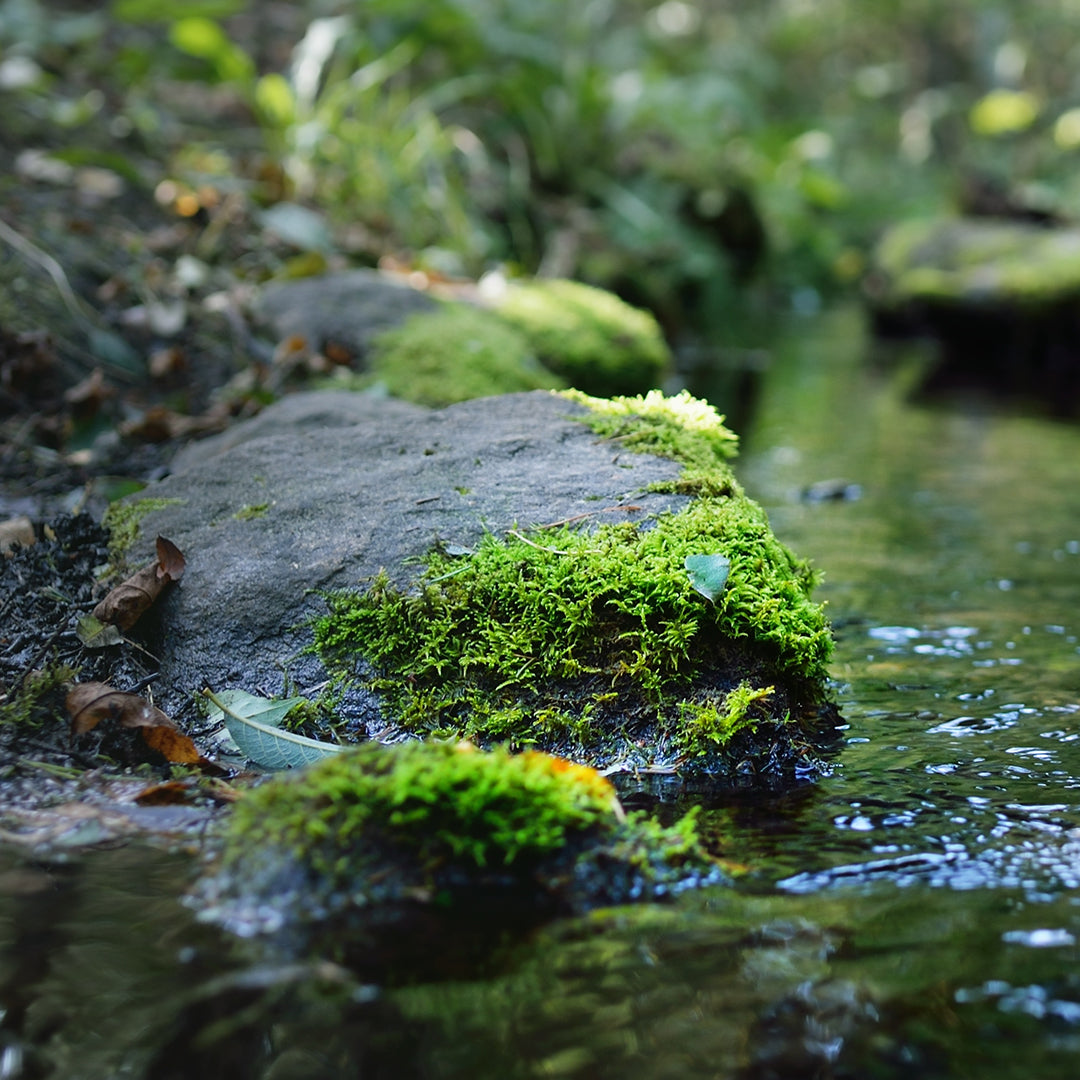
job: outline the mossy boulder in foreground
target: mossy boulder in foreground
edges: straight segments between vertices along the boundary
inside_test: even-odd
[[[370,743],[261,786],[240,801],[229,823],[216,865],[198,890],[206,916],[245,936],[278,934],[286,926],[303,946],[325,938],[371,962],[374,955],[399,954],[408,935],[421,935],[429,914],[477,925],[490,944],[492,932],[509,922],[585,911],[601,905],[658,899],[686,888],[725,881],[724,874],[698,843],[692,813],[670,828],[622,811],[612,784],[593,770],[531,750],[515,756],[502,749],[483,753],[467,743],[410,743],[389,747]]]
[[[865,288],[880,331],[887,334],[925,334],[941,344],[941,362],[932,375],[932,384],[976,383],[990,389],[1040,397],[1059,412],[1076,413],[1080,405],[1080,228],[1057,228],[1020,221],[985,219],[928,219],[903,222],[889,230],[880,241]]]

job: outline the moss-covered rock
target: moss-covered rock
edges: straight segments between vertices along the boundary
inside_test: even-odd
[[[898,307],[915,303],[958,306],[1035,308],[1052,305],[1080,293],[1080,229],[1054,229],[1024,222],[987,219],[924,219],[900,223],[884,234],[875,255],[876,275],[870,286],[875,302],[882,307]]]
[[[502,319],[485,310],[462,304],[444,304],[434,311],[411,315],[402,325],[379,335],[373,343],[370,361],[371,376],[393,396],[434,408],[474,398],[528,390],[556,388],[566,384],[539,364],[525,337]]]
[[[670,366],[671,356],[655,318],[647,312],[630,306],[610,292],[567,280],[539,280],[511,285],[495,305],[497,313],[522,332],[544,365],[581,391],[600,396],[639,394],[657,386]]]
[[[413,733],[536,746],[595,764],[728,775],[772,768],[791,778],[809,744],[832,730],[832,720],[820,712],[831,637],[822,609],[809,598],[817,575],[776,540],[760,507],[746,497],[727,464],[736,442],[710,405],[684,395],[599,400],[572,391],[568,396],[588,409],[579,418],[614,447],[674,458],[685,466],[680,476],[654,487],[693,496],[681,510],[639,523],[603,524],[590,515],[544,528],[486,536],[468,552],[435,546],[416,588],[402,590],[381,574],[365,592],[339,592],[328,597],[328,613],[314,622],[315,649],[344,678],[363,660],[398,723]],[[730,569],[722,591],[711,599],[696,589],[685,560],[700,555],[721,557]]]
[[[670,828],[622,811],[612,785],[593,770],[537,752],[480,751],[467,743],[413,743],[388,747],[370,743],[258,788],[241,800],[228,824],[218,862],[201,889],[208,916],[244,934],[277,933],[283,926],[300,931],[302,939],[330,933],[337,949],[366,949],[376,928],[385,949],[388,926],[417,928],[414,916],[429,908],[450,917],[479,918],[490,944],[501,923],[524,914],[527,919],[584,911],[600,905],[659,898],[688,887],[726,880],[699,843],[692,813]]]
[[[1043,402],[1053,412],[1066,415],[1080,414],[1080,228],[1054,228],[1021,221],[985,219],[915,220],[897,225],[882,238],[866,288],[878,332],[886,336],[925,336],[939,343],[939,360],[925,378],[927,390],[973,386],[986,391]]]

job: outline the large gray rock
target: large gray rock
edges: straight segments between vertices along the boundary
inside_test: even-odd
[[[603,514],[604,520],[637,520],[686,505],[686,497],[643,492],[648,484],[676,477],[681,469],[675,462],[624,452],[569,417],[585,412],[581,407],[546,391],[469,401],[436,412],[360,395],[294,395],[183,459],[181,468],[139,496],[180,501],[145,517],[136,558],[151,558],[153,537],[167,535],[187,555],[187,573],[160,606],[149,643],[162,660],[161,686],[167,703],[176,709],[205,684],[280,693],[285,669],[307,689],[325,677],[314,658],[296,658],[310,638],[304,620],[326,609],[318,591],[360,586],[383,567],[402,586],[418,573],[417,561],[438,541],[470,547],[485,533],[550,522],[629,503],[636,509]],[[311,426],[318,415],[328,419],[325,427]]]

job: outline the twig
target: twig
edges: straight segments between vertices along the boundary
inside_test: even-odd
[[[51,278],[71,316],[85,328],[94,329],[94,324],[83,310],[79,299],[72,288],[62,267],[53,257],[29,241],[0,218],[0,239],[4,240],[26,258],[44,270]]]
[[[599,554],[600,552],[596,549],[580,549],[580,551],[574,551],[557,549],[540,545],[532,541],[518,531],[512,529],[507,531],[507,534],[514,537],[532,547],[538,550],[559,555],[584,554]]]
[[[551,529],[593,516],[599,513],[619,511],[631,512],[644,510],[642,506],[631,504],[621,504],[605,507],[571,516],[561,520],[537,526],[538,529]]]

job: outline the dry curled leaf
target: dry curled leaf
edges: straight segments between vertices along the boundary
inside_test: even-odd
[[[183,555],[177,547],[165,537],[159,536],[156,541],[157,561],[147,565],[109,592],[93,610],[93,616],[101,622],[116,626],[122,631],[130,629],[154,602],[168,583],[179,580],[184,572],[186,563]]]
[[[166,714],[139,695],[118,691],[108,684],[97,682],[78,683],[68,692],[65,703],[72,720],[72,734],[79,735],[91,730],[104,720],[110,719],[125,727],[174,727],[173,722]]]
[[[106,683],[88,682],[75,685],[66,696],[66,707],[72,719],[72,735],[79,735],[91,730],[103,721],[110,720],[122,727],[140,729],[146,745],[172,763],[201,765],[215,772],[219,768],[201,755],[190,737],[177,730],[174,722],[167,714],[139,695],[120,691]]]

